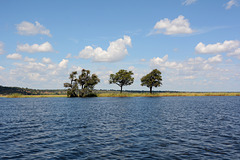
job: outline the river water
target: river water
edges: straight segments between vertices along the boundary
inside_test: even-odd
[[[112,98],[106,98],[4,98],[0,98],[0,159],[104,159],[240,159],[240,97],[156,97]]]

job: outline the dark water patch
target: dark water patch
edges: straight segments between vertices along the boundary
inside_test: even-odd
[[[88,98],[84,99],[54,98],[32,98],[17,99],[0,98],[0,159],[240,159],[240,97],[143,97],[127,98]]]

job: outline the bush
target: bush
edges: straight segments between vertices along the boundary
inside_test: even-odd
[[[97,97],[97,94],[93,93],[89,93],[89,94],[82,96],[85,97]]]

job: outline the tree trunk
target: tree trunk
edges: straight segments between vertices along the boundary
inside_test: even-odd
[[[120,93],[122,93],[122,85],[121,88]]]
[[[150,87],[150,94],[152,94],[152,87]]]

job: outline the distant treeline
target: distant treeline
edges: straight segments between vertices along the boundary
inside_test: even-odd
[[[47,90],[45,89],[42,90],[38,89],[31,89],[27,88],[13,87],[0,86],[0,95],[9,95],[14,93],[18,93],[24,95],[66,95],[66,89]],[[99,90],[95,90],[97,94],[98,93],[117,93],[121,90],[107,90],[101,89]],[[123,90],[123,92],[132,93],[147,93],[150,91],[138,90]],[[178,91],[153,91],[153,93],[163,93],[165,92],[178,93]]]
[[[66,94],[66,90],[47,90],[31,89],[27,88],[13,87],[0,86],[0,94],[3,95],[7,95],[15,93],[18,93],[24,95],[64,95]]]

